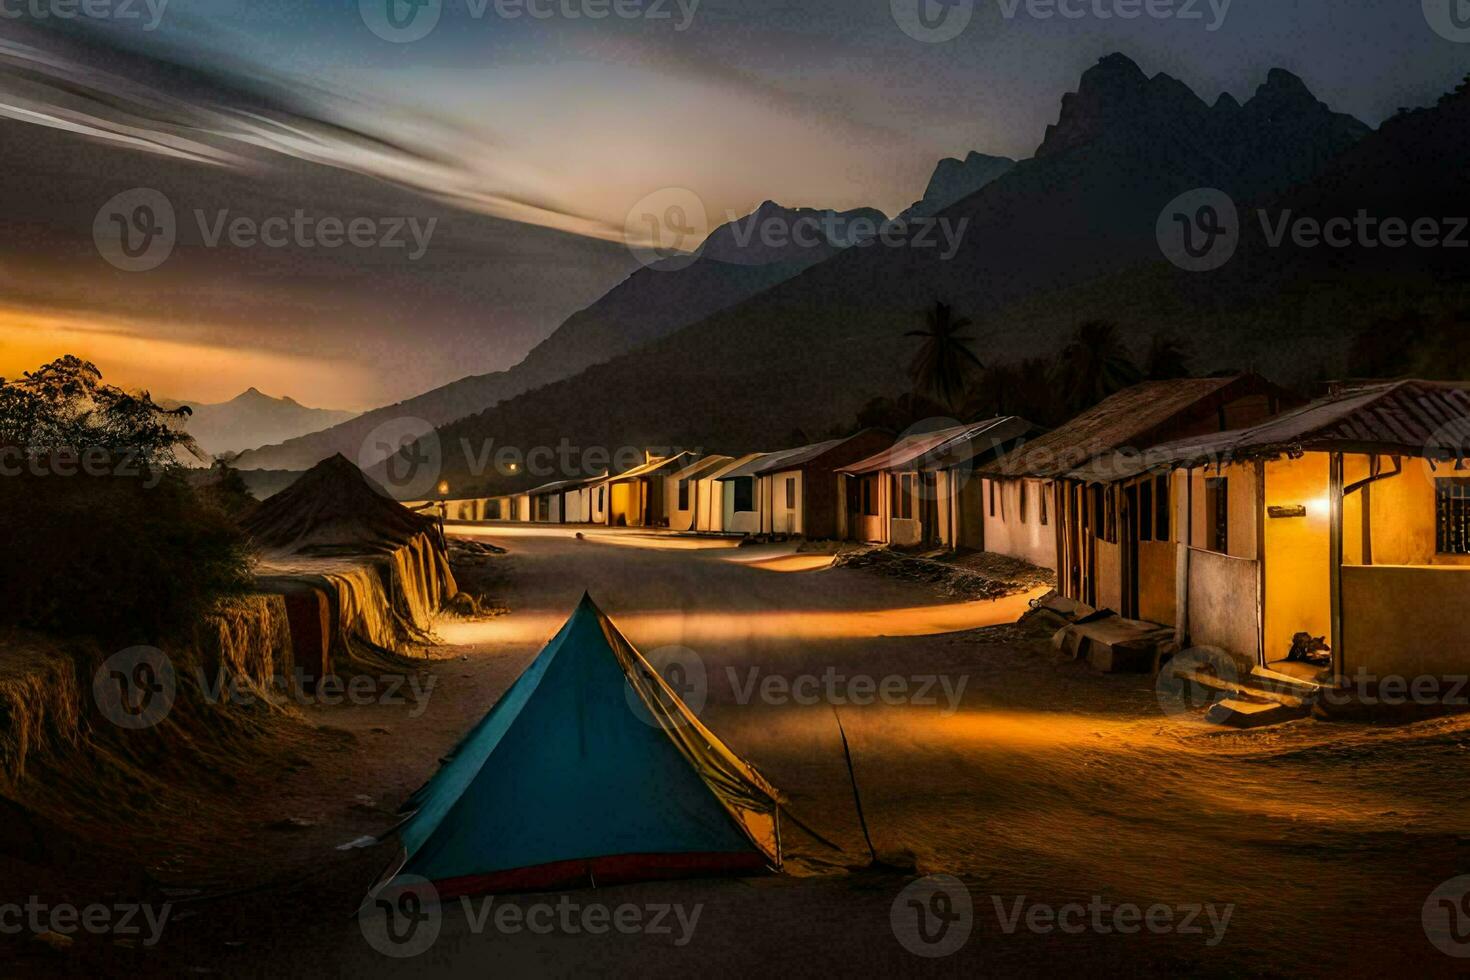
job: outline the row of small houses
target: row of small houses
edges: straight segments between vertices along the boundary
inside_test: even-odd
[[[1336,676],[1443,675],[1464,667],[1460,619],[1470,604],[1470,474],[1464,466],[1470,439],[1470,390],[1464,385],[1419,381],[1344,385],[1310,404],[1254,374],[1229,377],[1146,382],[1116,394],[1056,430],[1045,431],[1013,416],[896,438],[877,429],[799,449],[742,456],[658,456],[625,473],[550,485],[515,496],[447,503],[448,518],[669,528],[679,531],[846,539],[887,545],[990,551],[1057,571],[1058,593],[1081,607],[1172,628],[1180,643],[1218,648],[1262,669],[1280,668],[1300,634],[1324,638]]]

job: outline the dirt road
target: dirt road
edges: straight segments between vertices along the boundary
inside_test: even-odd
[[[512,612],[489,621],[445,624],[426,705],[310,708],[309,717],[341,737],[303,750],[300,770],[275,774],[248,816],[222,816],[180,860],[178,884],[268,883],[233,899],[184,902],[169,943],[127,957],[128,969],[209,970],[251,976],[683,975],[937,973],[1004,975],[1182,973],[1197,975],[1368,975],[1394,969],[1449,975],[1470,961],[1449,958],[1428,939],[1420,915],[1436,886],[1470,870],[1470,724],[1454,719],[1389,730],[1301,722],[1257,733],[1222,732],[1162,711],[1150,677],[1099,677],[1016,630],[973,630],[1018,617],[1026,597],[991,603],[949,603],[912,584],[752,549],[631,534],[573,535],[560,530],[461,528],[510,549],[492,561],[494,593]],[[708,724],[789,796],[791,811],[837,849],[789,828],[787,875],[762,879],[659,883],[448,906],[434,913],[432,944],[389,947],[400,959],[375,949],[351,911],[383,858],[381,849],[338,853],[332,845],[388,829],[387,813],[434,770],[435,761],[491,705],[564,620],[587,589],[652,660],[678,659],[686,694]],[[846,729],[871,839],[888,871],[849,871],[870,862],[834,718],[834,702]],[[260,830],[261,821],[301,815],[314,825],[292,835]],[[957,884],[905,890],[916,877],[957,875]],[[206,881],[188,867],[225,852]]]

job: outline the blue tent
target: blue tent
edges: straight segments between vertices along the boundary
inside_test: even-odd
[[[434,882],[441,897],[730,872],[752,873],[779,866],[778,793],[710,732],[586,595],[570,620],[404,808],[410,814],[398,830],[404,850],[394,876],[412,875]]]

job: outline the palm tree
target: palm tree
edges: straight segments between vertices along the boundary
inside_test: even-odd
[[[1189,377],[1188,353],[1184,345],[1173,334],[1159,333],[1153,336],[1145,363],[1144,374],[1150,380],[1166,380]]]
[[[909,367],[909,373],[918,391],[932,394],[946,408],[953,411],[966,389],[968,375],[974,370],[984,370],[984,365],[970,348],[975,339],[960,334],[972,325],[969,319],[954,316],[952,308],[943,302],[937,302],[927,314],[927,329],[907,332],[905,336],[923,338],[924,342]]]
[[[1075,412],[1083,411],[1114,393],[1139,381],[1143,374],[1134,363],[1130,352],[1121,339],[1116,324],[1101,320],[1091,320],[1081,324],[1060,356],[1059,377],[1068,407]]]

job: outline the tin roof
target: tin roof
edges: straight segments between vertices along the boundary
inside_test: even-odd
[[[1035,431],[1035,426],[1023,419],[1007,416],[910,436],[901,439],[888,449],[836,471],[850,475],[862,475],[889,470],[935,469],[959,464],[1000,448]]]
[[[1235,460],[1277,457],[1315,451],[1409,456],[1448,461],[1470,457],[1470,384],[1410,380],[1349,389],[1282,414],[1253,427],[1165,444],[1144,451],[1103,454],[1066,475],[1091,482],[1111,482],[1151,471]]]
[[[1216,378],[1191,378],[1143,382],[1118,392],[1051,432],[1027,441],[1024,445],[981,470],[986,476],[1054,478],[1084,465],[1094,457],[1128,447],[1139,449],[1158,444],[1160,431],[1182,414],[1198,415],[1211,410],[1228,401],[1253,392],[1287,394],[1258,376],[1248,374]]]

